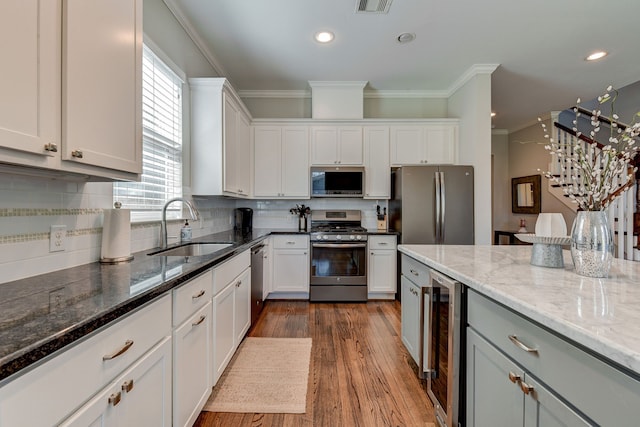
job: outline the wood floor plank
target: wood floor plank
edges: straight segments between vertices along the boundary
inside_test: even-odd
[[[220,426],[235,426],[266,427],[276,426],[299,427],[324,426],[424,426],[435,421],[433,406],[427,396],[425,382],[417,377],[415,364],[401,342],[400,329],[400,303],[393,301],[358,303],[310,303],[306,301],[268,301],[257,323],[249,332],[248,336],[281,337],[311,337],[313,343],[310,365],[309,389],[305,414],[238,414],[202,412],[195,424],[199,427]]]

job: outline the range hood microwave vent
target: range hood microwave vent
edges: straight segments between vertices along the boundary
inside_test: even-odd
[[[356,13],[388,13],[392,0],[356,0]]]

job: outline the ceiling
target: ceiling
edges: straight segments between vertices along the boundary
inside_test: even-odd
[[[619,88],[640,80],[640,48],[637,18],[640,14],[640,0],[610,0],[606,2],[591,0],[540,0],[523,2],[511,0],[392,0],[388,13],[356,13],[357,0],[164,0],[221,75],[227,77],[238,91],[309,91],[308,81],[369,81],[364,93],[375,91],[383,95],[399,91],[430,97],[448,96],[470,71],[489,64],[499,65],[492,75],[492,109],[497,115],[492,120],[494,128],[514,131],[534,123],[537,117],[572,106],[578,96],[585,100],[595,98],[610,84]],[[314,40],[313,35],[320,30],[330,30],[336,35],[333,43],[322,45]],[[610,55],[598,61],[588,62],[583,59],[594,50],[606,50]],[[403,32],[415,33],[415,40],[404,45],[396,39]]]

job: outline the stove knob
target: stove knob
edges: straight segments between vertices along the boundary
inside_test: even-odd
[[[361,234],[360,236],[359,234],[356,238],[358,239],[356,240],[361,240],[362,238]]]
[[[354,235],[350,235],[350,240],[355,240],[356,237]]]
[[[325,235],[321,237],[323,238],[321,239],[328,240],[329,237],[326,235]]]
[[[341,240],[342,238],[342,236],[341,235],[337,235],[336,238],[336,240]]]

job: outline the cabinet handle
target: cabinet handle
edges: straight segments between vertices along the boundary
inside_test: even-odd
[[[521,376],[516,374],[512,372],[509,372],[508,376],[510,381],[513,383],[516,383],[521,381]]]
[[[386,242],[379,242],[379,244],[385,246],[383,245],[388,245],[388,243]]]
[[[201,297],[205,294],[205,290],[199,290],[201,291],[197,294],[192,296],[192,299],[197,299]]]
[[[121,393],[119,392],[115,393],[113,393],[109,396],[108,401],[109,404],[113,406],[115,406],[120,402],[121,398]]]
[[[53,143],[48,143],[44,145],[44,150],[50,152],[56,152],[58,151],[57,144]]]
[[[206,316],[205,315],[201,315],[199,319],[195,322],[192,323],[192,326],[197,326],[201,324],[206,318]]]
[[[529,347],[521,342],[515,335],[508,335],[508,337],[514,345],[515,345],[521,349],[529,353],[535,354],[537,355],[538,354],[538,350],[534,348]]]
[[[128,393],[129,392],[133,389],[134,384],[134,380],[133,379],[125,381],[122,385],[121,388],[123,391]]]
[[[528,395],[534,391],[534,387],[529,385],[524,382],[520,382],[520,387],[524,394]]]
[[[412,269],[410,269],[410,272],[415,276],[419,276],[419,273],[416,271]]]
[[[116,358],[124,353],[131,348],[131,347],[134,343],[134,341],[132,340],[127,340],[124,345],[120,349],[113,353],[112,354],[103,356],[103,361],[111,360]]]
[[[295,244],[295,241],[287,241],[286,244],[291,245]]]
[[[308,255],[307,254],[306,250],[305,252],[303,252],[304,255]]]
[[[75,150],[71,152],[72,157],[79,158],[83,158],[83,152],[80,150]]]
[[[242,283],[241,279],[240,281],[238,281],[235,285],[235,287],[240,287]]]

